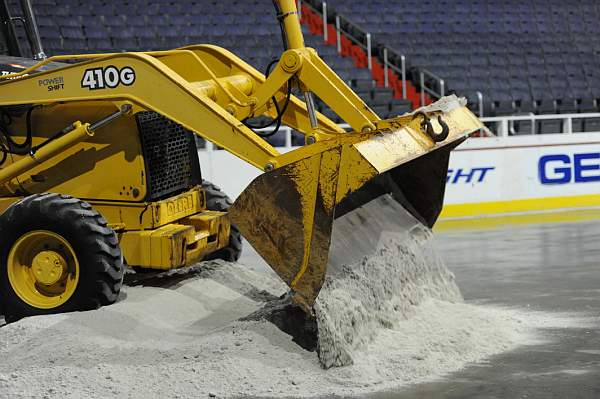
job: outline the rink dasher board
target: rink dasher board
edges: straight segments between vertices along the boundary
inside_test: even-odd
[[[454,219],[555,211],[600,208],[600,133],[535,135],[485,138],[471,138],[451,153],[446,187],[445,206],[440,219]],[[200,150],[199,155],[203,178],[218,184],[233,200],[261,172],[227,152],[219,150]],[[278,148],[282,153],[294,148]]]
[[[542,212],[550,212],[561,210],[600,209],[600,133],[579,133],[573,134],[535,135],[491,138],[472,138],[452,152],[449,167],[446,186],[445,205],[440,219],[446,219]]]

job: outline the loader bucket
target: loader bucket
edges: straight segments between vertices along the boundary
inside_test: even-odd
[[[442,115],[449,128],[448,138],[437,144],[420,129],[418,123],[401,124],[399,120],[383,121],[377,132],[342,134],[340,138],[324,141],[290,152],[284,156],[288,163],[256,178],[238,198],[230,210],[231,219],[249,242],[291,289],[292,299],[308,313],[312,313],[312,307],[322,286],[330,263],[335,263],[337,269],[342,264],[369,254],[383,231],[401,231],[405,228],[406,210],[423,224],[432,227],[442,209],[449,156],[450,151],[464,140],[468,134],[482,127],[480,121],[462,105],[445,111],[434,111],[435,115]],[[334,229],[336,242],[331,244]]]

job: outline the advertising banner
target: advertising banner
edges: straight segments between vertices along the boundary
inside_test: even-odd
[[[584,134],[568,135],[556,135],[508,137],[504,138],[474,138],[469,140],[452,153],[447,178],[444,217],[475,216],[480,215],[582,208],[600,207],[600,134]]]
[[[574,134],[536,135],[490,138],[471,138],[452,152],[447,177],[445,204],[441,219],[449,219],[574,209],[600,208],[600,133],[579,133]],[[225,151],[199,151],[203,177],[222,187],[233,199],[261,172]]]

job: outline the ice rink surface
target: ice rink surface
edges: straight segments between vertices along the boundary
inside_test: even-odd
[[[554,312],[581,313],[596,318],[600,316],[600,221],[503,227],[490,230],[445,232],[437,234],[438,247],[449,269],[455,273],[458,284],[467,302],[515,307]],[[442,381],[415,385],[397,392],[374,395],[373,398],[390,399],[442,398],[447,399],[550,398],[600,398],[600,329],[585,327],[579,329],[551,330],[552,339],[548,343],[524,347],[490,358],[487,362],[470,366],[459,372],[446,376]]]
[[[190,270],[164,275],[129,275],[122,301],[96,311],[31,318],[0,328],[0,398],[94,398],[117,397],[131,398],[254,397],[362,397],[380,399],[453,398],[600,398],[600,222],[590,222],[512,226],[483,230],[465,230],[437,233],[435,241],[445,263],[453,273],[467,303],[429,302],[415,308],[415,316],[393,328],[393,339],[363,348],[354,367],[321,370],[315,353],[307,352],[291,341],[291,337],[267,322],[238,322],[262,307],[266,299],[285,293],[285,288],[248,245],[239,264],[208,262]]]

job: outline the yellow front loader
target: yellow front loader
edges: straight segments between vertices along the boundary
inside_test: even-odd
[[[7,318],[92,308],[116,301],[122,281],[124,263],[137,268],[165,270],[187,266],[207,258],[218,257],[233,261],[239,258],[242,234],[290,288],[292,300],[310,313],[330,265],[358,258],[366,245],[373,245],[382,231],[403,228],[395,224],[394,212],[406,210],[426,225],[433,226],[442,207],[449,151],[482,125],[457,98],[446,98],[418,112],[383,121],[304,43],[294,0],[275,1],[286,47],[268,78],[222,47],[198,45],[167,51],[57,56],[44,59],[42,49],[33,34],[33,46],[40,63],[10,58],[3,62],[14,67],[0,79],[0,305]],[[201,178],[193,135],[200,136],[264,172],[231,205],[226,196]],[[306,145],[281,155],[246,120],[263,114],[304,134]],[[349,133],[315,110],[313,98],[315,94],[352,128]],[[344,230],[336,232],[336,220],[347,219]],[[35,34],[34,16],[26,11]]]

